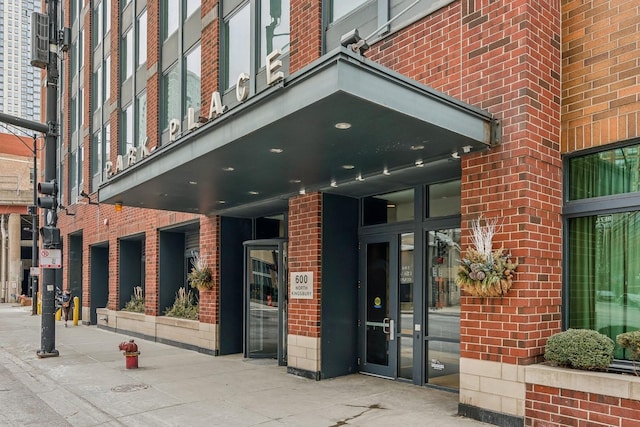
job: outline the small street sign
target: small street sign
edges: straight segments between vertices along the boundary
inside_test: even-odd
[[[57,269],[62,268],[61,262],[61,258],[62,254],[60,249],[42,249],[40,252],[40,267],[44,268]]]

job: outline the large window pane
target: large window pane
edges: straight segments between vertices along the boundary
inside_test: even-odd
[[[120,144],[120,153],[118,154],[127,155],[128,149],[134,146],[134,136],[133,129],[134,125],[133,118],[133,105],[129,104],[124,110],[122,114],[122,136]]]
[[[181,117],[180,86],[180,81],[178,67],[174,65],[167,73],[163,75],[162,84],[162,100],[163,104],[162,115],[162,129],[164,130],[168,129],[169,121],[172,119],[178,119]]]
[[[186,17],[190,17],[200,6],[201,4],[201,0],[186,0]]]
[[[193,108],[197,111],[200,111],[201,101],[201,48],[199,44],[198,46],[188,53],[185,60],[186,64],[186,79],[185,83],[186,87],[186,109]]]
[[[408,189],[400,191],[376,196],[367,197],[363,199],[363,225],[367,226],[393,223],[403,221],[413,220],[414,216],[414,189]]]
[[[136,146],[141,146],[147,135],[146,133],[147,119],[147,96],[146,91],[140,94],[137,98],[136,103]]]
[[[111,64],[111,60],[110,56],[109,56],[105,58],[104,73],[104,91],[105,97],[104,95],[105,101],[110,99],[110,78]]]
[[[615,340],[617,335],[624,332],[637,329],[640,324],[640,265],[637,261],[640,257],[640,211],[599,215],[569,219],[569,327],[597,330]],[[615,356],[620,359],[628,357],[618,345]]]
[[[260,65],[265,67],[266,61],[266,55],[279,48],[283,52],[288,51],[290,39],[289,37],[290,27],[289,16],[290,18],[290,4],[289,0],[283,0],[278,2],[270,1],[263,1],[261,8],[261,36]]]
[[[138,19],[138,23],[136,31],[137,33],[137,66],[139,67],[145,63],[147,59],[147,11],[145,10]]]
[[[133,42],[134,44],[133,35],[133,31],[131,30],[127,31],[123,38],[124,40],[122,56],[122,74],[123,72],[122,80],[123,82],[133,75]]]
[[[639,144],[571,159],[569,163],[569,186],[568,196],[569,200],[574,200],[627,193],[640,191],[640,165]]]
[[[240,73],[250,74],[250,10],[249,5],[246,5],[228,20],[225,27],[226,40],[225,53],[226,57],[225,82],[225,89],[229,88],[234,85],[237,78]]]
[[[337,20],[341,18],[350,12],[366,2],[368,0],[331,0],[331,8],[332,22]]]
[[[428,187],[428,217],[434,217],[461,214],[461,183],[460,179],[455,181],[431,185]]]
[[[162,14],[163,18],[163,40],[166,40],[170,36],[178,29],[180,14],[180,8],[181,2],[176,0],[163,0],[161,10],[166,12]]]

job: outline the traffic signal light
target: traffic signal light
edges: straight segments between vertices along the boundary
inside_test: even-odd
[[[37,203],[38,207],[55,211],[57,208],[57,202],[58,188],[56,180],[50,180],[52,181],[38,183],[37,188],[39,193],[43,195],[43,196],[37,198]]]

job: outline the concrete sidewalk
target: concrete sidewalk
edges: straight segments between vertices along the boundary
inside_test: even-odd
[[[481,426],[485,424],[457,416],[457,394],[357,374],[328,380],[314,381],[287,374],[285,368],[276,366],[274,361],[246,360],[239,355],[216,357],[139,339],[135,339],[141,352],[138,369],[125,369],[125,360],[117,345],[130,337],[86,326],[64,327],[62,322],[56,322],[56,347],[60,357],[38,359],[35,352],[41,348],[41,316],[31,316],[31,308],[0,303],[0,425],[15,426],[36,425],[63,426],[297,426],[339,427],[343,426]]]

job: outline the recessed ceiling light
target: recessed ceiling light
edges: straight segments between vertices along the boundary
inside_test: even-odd
[[[224,200],[219,200],[218,203],[220,204],[224,204],[227,202]]]
[[[415,161],[415,166],[418,167],[423,167],[424,165],[424,164],[423,160],[420,159]]]
[[[197,185],[197,181],[189,181],[187,182],[191,185]]]
[[[306,192],[304,188],[303,188],[299,190],[299,194],[302,195],[306,194]]]
[[[389,176],[390,174],[390,173],[387,167],[384,167],[383,171],[383,175]]]
[[[338,185],[336,181],[334,180],[332,180],[330,185],[332,186],[330,187],[337,188],[338,186]]]
[[[272,148],[269,150],[271,153],[275,153],[278,154],[283,152],[284,150],[280,148]]]
[[[361,174],[358,174],[356,177],[356,181],[364,181],[364,179]]]
[[[236,170],[232,167],[223,167],[222,170],[228,172]]]
[[[251,195],[257,195],[260,193],[256,191],[249,191],[248,193]]]
[[[416,151],[424,149],[424,145],[418,144],[416,145],[412,145],[410,148],[411,150]]]
[[[344,122],[340,122],[335,124],[335,128],[337,129],[344,130],[348,129],[351,127],[351,123]]]
[[[294,184],[300,183],[302,181],[298,179],[292,179],[288,181],[291,183]]]
[[[348,170],[354,169],[355,166],[354,165],[346,164],[347,165],[342,165],[342,168]]]

